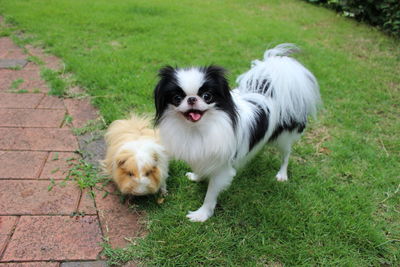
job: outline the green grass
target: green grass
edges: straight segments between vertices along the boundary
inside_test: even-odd
[[[87,193],[94,198],[96,192],[92,189],[97,189],[103,191],[107,194],[109,193],[102,187],[108,184],[111,180],[104,175],[98,172],[98,168],[92,164],[87,162],[82,159],[78,159],[74,157],[70,157],[65,160],[69,167],[69,170],[64,173],[65,177],[62,181],[56,183],[54,179],[51,179],[48,187],[48,191],[52,190],[54,186],[65,186],[68,181],[75,181],[78,187],[82,190],[87,189]],[[54,174],[60,172],[60,168],[56,168],[51,170],[51,174]],[[60,160],[57,152],[51,160],[56,161]]]
[[[16,90],[18,90],[19,86],[25,81],[21,78],[19,78],[15,80],[11,83],[11,89]]]
[[[20,89],[16,90],[11,90],[10,92],[16,93],[19,94],[29,93],[29,91],[25,89]]]
[[[36,56],[28,56],[27,60],[30,62],[32,62],[38,65],[44,65],[44,63],[41,59]]]
[[[76,163],[75,160],[70,160],[71,163],[71,167],[68,172],[65,179],[68,180],[75,180],[80,188],[81,189],[94,188],[98,184],[106,184],[110,181],[103,175],[99,175],[98,170],[93,164],[88,163],[81,159],[79,159]]]
[[[74,73],[77,82],[86,88],[108,123],[132,112],[154,112],[152,94],[158,68],[166,64],[184,66],[216,63],[230,70],[230,81],[232,86],[237,75],[247,70],[251,60],[261,57],[267,45],[289,42],[296,43],[304,49],[297,57],[318,77],[325,108],[318,120],[311,123],[300,143],[295,146],[289,169],[289,183],[277,183],[273,178],[279,167],[279,156],[273,149],[267,148],[237,176],[230,189],[222,194],[214,217],[202,224],[190,223],[185,217],[187,211],[198,208],[204,196],[206,185],[192,183],[183,176],[188,169],[182,162],[172,162],[168,184],[169,194],[162,205],[157,204],[153,197],[139,199],[138,206],[148,213],[148,235],[125,249],[115,250],[105,246],[104,252],[113,264],[135,259],[149,266],[194,266],[199,265],[218,266],[395,266],[400,265],[400,196],[398,188],[400,181],[400,144],[398,136],[400,129],[400,43],[363,24],[338,16],[332,11],[295,0],[280,1],[242,0],[223,1],[99,0],[93,1],[63,0],[52,1],[38,0],[12,1],[0,0],[0,11],[15,28],[30,34],[27,42],[42,42],[49,51],[62,58],[66,65],[66,72]],[[3,28],[0,33],[6,35],[11,33]]]
[[[72,130],[75,136],[80,136],[90,132],[99,131],[104,130],[106,127],[105,123],[101,118],[97,118],[99,119],[91,120],[87,121],[85,125],[83,127],[77,128],[73,128]]]
[[[41,72],[41,76],[48,84],[51,90],[47,93],[50,95],[59,96],[59,97],[64,96],[65,92],[66,94],[67,85],[66,81],[60,77],[61,73],[59,71],[55,71],[51,69],[46,68],[42,68]]]

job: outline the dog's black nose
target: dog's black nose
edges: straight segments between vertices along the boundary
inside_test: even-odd
[[[187,100],[187,101],[189,105],[193,105],[197,102],[197,98],[195,97],[189,97]]]

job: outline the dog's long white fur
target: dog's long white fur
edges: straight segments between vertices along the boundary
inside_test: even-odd
[[[251,69],[237,78],[238,88],[232,91],[232,96],[238,112],[238,120],[235,132],[226,113],[216,109],[209,109],[202,120],[191,127],[187,122],[176,116],[174,110],[167,110],[160,124],[160,131],[162,140],[168,151],[177,158],[188,162],[194,173],[187,173],[189,179],[198,181],[205,177],[209,177],[209,185],[203,205],[197,211],[189,212],[187,217],[192,221],[203,222],[213,215],[219,193],[228,187],[236,173],[236,169],[241,166],[261,149],[269,139],[278,125],[290,124],[293,120],[306,123],[308,115],[315,116],[320,99],[318,84],[313,74],[294,59],[288,56],[298,50],[296,46],[289,44],[282,44],[265,52],[263,60],[253,60]],[[302,135],[296,131],[282,133],[273,141],[282,152],[283,158],[281,169],[276,176],[279,182],[287,180],[287,166],[292,144]],[[268,129],[263,139],[249,152],[250,128],[255,127],[257,111],[254,105],[250,104],[249,100],[263,110],[268,116]],[[262,79],[270,82],[268,90],[259,86]]]
[[[258,60],[253,60],[251,69],[237,78],[238,88],[241,94],[252,93],[258,93],[266,88],[259,89],[257,82],[266,78],[270,81],[269,88],[264,95],[268,98],[274,97],[274,101],[275,111],[280,114],[278,119],[280,123],[290,123],[290,120],[294,119],[297,121],[306,121],[309,115],[315,117],[317,112],[317,107],[320,103],[319,87],[316,79],[313,74],[297,61],[289,56],[291,54],[300,50],[294,44],[280,44],[274,48],[267,50],[264,54],[264,58],[262,61]]]

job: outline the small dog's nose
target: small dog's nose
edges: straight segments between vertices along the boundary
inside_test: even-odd
[[[193,105],[197,102],[197,98],[195,97],[189,97],[187,100],[187,101],[189,105]]]

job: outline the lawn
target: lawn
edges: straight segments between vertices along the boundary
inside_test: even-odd
[[[285,42],[297,43],[304,51],[296,57],[307,66],[319,80],[324,106],[318,120],[311,123],[301,141],[295,146],[289,169],[289,182],[277,183],[273,177],[279,168],[279,156],[273,148],[267,148],[237,175],[230,189],[222,194],[214,217],[202,224],[189,222],[185,217],[187,211],[198,208],[204,197],[206,185],[193,183],[183,177],[188,168],[183,162],[172,162],[168,185],[169,194],[162,205],[157,205],[152,197],[141,199],[137,207],[147,211],[149,234],[125,249],[113,250],[106,247],[105,251],[113,264],[134,259],[147,265],[164,266],[257,266],[396,266],[400,265],[400,42],[390,38],[370,27],[339,16],[332,11],[297,0],[277,1],[269,0],[205,1],[120,0],[116,1],[46,0],[30,0],[18,1],[0,0],[0,13],[28,37],[19,42],[41,43],[52,53],[62,58],[66,65],[65,72],[74,74],[77,83],[84,86],[108,123],[132,112],[154,113],[152,94],[158,69],[166,64],[182,66],[212,64],[222,65],[230,71],[230,82],[233,87],[237,75],[247,70],[251,60],[261,57],[266,47]],[[11,33],[3,28],[0,34],[5,35]]]

